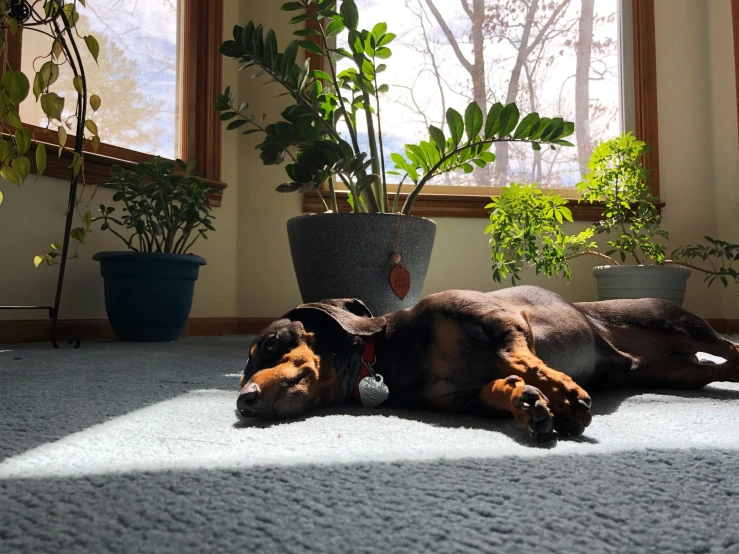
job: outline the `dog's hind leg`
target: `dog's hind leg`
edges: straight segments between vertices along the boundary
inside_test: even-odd
[[[484,407],[493,410],[503,410],[512,414],[524,431],[529,433],[531,438],[551,433],[554,425],[553,415],[549,408],[549,402],[546,396],[538,389],[525,383],[523,379],[517,376],[511,376],[493,381],[485,385],[480,392],[479,399]]]
[[[739,382],[739,365],[736,358],[719,364],[700,362],[696,355],[691,353],[671,353],[655,361],[643,368],[638,375],[632,378],[631,383],[635,386],[648,386],[658,388],[666,388],[692,390],[701,388],[710,383],[720,381],[728,381]]]

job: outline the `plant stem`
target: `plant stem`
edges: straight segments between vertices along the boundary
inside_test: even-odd
[[[333,181],[333,177],[329,176],[328,182],[329,184],[330,198],[331,206],[331,210],[338,214],[338,206],[335,188]]]
[[[415,201],[421,190],[433,177],[437,176],[435,173],[440,167],[450,159],[472,146],[469,142],[460,147],[457,147],[441,158],[418,182],[415,187],[406,200],[402,210],[402,214],[409,215]],[[487,139],[474,144],[475,146],[503,142],[530,143],[539,143],[537,141],[516,139]]]
[[[369,93],[364,90],[363,97],[365,105],[365,111],[367,123],[369,148],[370,150],[371,162],[373,173],[380,175],[380,165],[378,155],[377,142],[374,127],[374,122],[372,117]],[[383,195],[382,181],[378,178],[372,185],[373,194],[379,202],[378,211],[382,212],[387,210],[380,207],[386,204],[386,195]]]
[[[318,189],[319,188],[316,188],[312,190],[314,190],[317,196],[321,201],[324,207],[326,212],[330,211],[329,207]]]
[[[393,205],[393,209],[392,213],[398,213],[398,208],[399,200],[403,183],[408,176],[407,172],[402,178],[399,184],[398,183],[398,187],[394,200]]]
[[[306,0],[301,0],[307,12],[316,24],[321,35],[322,40],[326,55],[324,56],[327,60],[331,78],[338,97],[345,122],[351,138],[354,150],[357,155],[361,153],[360,150],[356,130],[352,125],[348,115],[340,87],[339,86],[334,65],[330,55],[328,42],[324,27],[309,4]]]
[[[385,168],[384,151],[381,118],[381,113],[380,98],[378,89],[377,76],[375,71],[374,84],[376,97],[379,149],[381,168],[382,189],[383,207],[384,211],[389,211],[389,202]],[[373,65],[375,65],[375,60],[373,56]]]
[[[573,254],[565,257],[566,260],[568,260],[584,256],[590,255],[602,258],[608,261],[614,265],[621,265],[612,258],[606,255],[599,252],[593,251],[588,251],[580,253],[576,254]]]

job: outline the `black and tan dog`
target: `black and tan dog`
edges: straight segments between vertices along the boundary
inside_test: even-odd
[[[585,389],[613,387],[642,387],[696,389],[715,381],[739,381],[739,349],[719,335],[703,319],[670,302],[656,299],[628,300],[572,304],[558,295],[537,287],[523,286],[492,292],[450,291],[429,296],[413,308],[374,318],[364,304],[357,300],[334,300],[299,306],[265,329],[252,344],[236,408],[244,417],[283,418],[298,416],[320,405],[343,404],[358,400],[358,384],[372,369],[383,378],[390,392],[386,404],[401,407],[460,412],[485,410],[510,412],[532,437],[553,432],[579,436],[591,421],[591,399]],[[720,364],[701,363],[695,355],[700,351],[726,359]]]

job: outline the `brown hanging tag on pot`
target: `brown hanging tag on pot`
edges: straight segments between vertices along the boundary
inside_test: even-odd
[[[402,215],[398,213],[399,217],[398,231],[397,235],[395,252],[391,256],[391,261],[395,264],[391,270],[389,276],[389,282],[392,290],[399,299],[404,300],[410,290],[411,278],[409,271],[403,265],[403,259],[399,252],[400,234],[402,226]]]
[[[390,272],[389,279],[391,287],[396,296],[402,300],[406,297],[409,291],[411,280],[409,271],[401,264],[393,266]]]

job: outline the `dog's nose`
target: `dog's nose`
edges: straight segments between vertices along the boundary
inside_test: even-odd
[[[242,415],[247,416],[251,414],[251,409],[252,409],[259,404],[260,388],[258,384],[254,383],[249,383],[243,387],[237,401],[237,409]]]

